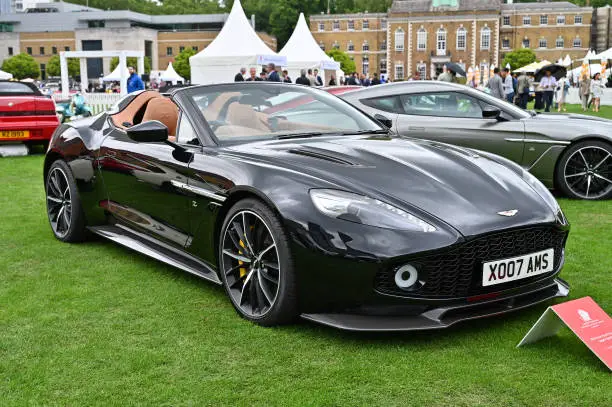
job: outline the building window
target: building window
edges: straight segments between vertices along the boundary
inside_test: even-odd
[[[354,51],[354,45],[351,40],[350,42],[349,40],[347,47],[347,51],[351,52]]]
[[[70,47],[69,46],[65,46],[64,49],[64,51],[69,52],[70,51]]]
[[[386,51],[387,47],[387,43],[386,39],[381,42],[379,47],[381,51]]]
[[[404,78],[404,68],[403,64],[400,63],[395,65],[395,79],[398,80],[403,80]]]
[[[540,18],[540,25],[547,25],[548,23],[548,16],[546,15],[541,15]]]
[[[364,30],[368,30],[369,28],[369,20],[363,20],[362,25],[362,29]]]
[[[506,26],[510,26],[511,24],[510,16],[503,16],[503,25]]]
[[[321,49],[321,50],[325,51],[325,44],[322,42],[320,42],[319,45]]]
[[[465,50],[466,48],[466,42],[467,32],[465,28],[461,27],[457,30],[456,46],[457,50]]]
[[[387,22],[386,20],[382,20],[380,24],[381,24],[381,29],[386,30],[387,28]]]
[[[325,31],[325,24],[322,22],[318,24],[318,31]]]
[[[577,38],[573,40],[573,47],[576,48],[580,48],[582,47],[582,43],[580,38]]]
[[[583,21],[582,15],[576,15],[574,18],[574,24],[578,25],[581,24],[582,24],[582,19]]]
[[[417,70],[419,74],[421,80],[426,80],[427,76],[427,68],[426,64],[422,63],[417,65]]]
[[[522,47],[525,48],[530,48],[530,40],[526,38],[527,39],[523,39],[522,43]]]
[[[180,46],[179,49],[179,53],[183,52],[185,49],[185,47],[184,46]]]
[[[171,47],[167,47],[166,51],[166,55],[168,56],[172,56],[173,54],[173,48]]]
[[[333,21],[333,31],[339,31],[340,29],[340,24],[338,20],[334,20],[336,21]]]
[[[43,47],[39,47],[39,54],[41,55],[45,55],[45,48]]]
[[[560,25],[564,25],[565,23],[565,16],[563,15],[559,15],[561,16],[557,16],[557,24]]]
[[[531,23],[531,17],[529,16],[523,16],[523,25],[530,25]]]
[[[349,31],[353,31],[354,29],[354,20],[349,20],[348,23],[347,28]]]
[[[105,21],[101,20],[90,20],[92,21],[88,21],[88,28],[104,28],[105,26]]]
[[[8,55],[11,56],[14,54],[13,47],[8,47]]]
[[[425,29],[424,28],[420,28],[417,32],[417,50],[422,51],[426,49],[427,37],[427,33]]]
[[[197,52],[199,49],[199,47],[197,46],[192,46],[192,50]]]
[[[52,49],[52,53],[53,55],[57,55],[58,54],[58,50],[56,46],[53,46]]]
[[[547,48],[547,40],[545,39],[540,39],[538,45],[539,48]]]
[[[564,48],[564,38],[562,37],[558,37],[556,40],[556,48]]]
[[[362,60],[362,73],[367,76],[369,73],[369,58],[366,56],[364,56]]]
[[[489,28],[485,26],[481,31],[481,50],[488,50],[490,47],[491,34],[491,30]]]
[[[398,28],[395,32],[395,50],[398,52],[403,52],[404,50],[404,40],[405,36],[404,31],[400,28]]]
[[[32,48],[30,47],[26,47],[26,52],[28,55],[32,55],[33,51],[32,53]]]
[[[368,52],[369,50],[369,45],[367,41],[364,41],[363,45],[362,46],[362,51],[364,52]]]
[[[436,45],[437,55],[446,55],[446,43],[447,31],[442,28],[440,28],[437,32],[437,38]]]
[[[506,38],[502,39],[502,48],[505,49],[509,49],[510,47],[510,40]]]
[[[387,69],[387,60],[385,59],[381,59],[380,62],[380,68],[379,68],[381,73],[386,73]]]
[[[339,45],[338,41],[335,41],[333,45],[333,49],[340,49],[340,45]]]

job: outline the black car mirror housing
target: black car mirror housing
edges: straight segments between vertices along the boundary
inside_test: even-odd
[[[492,106],[488,106],[484,108],[483,107],[482,114],[483,118],[488,119],[499,119],[501,115],[502,111],[498,108]]]
[[[375,114],[374,118],[388,129],[390,129],[393,127],[393,123],[392,120],[383,115],[379,114]]]
[[[165,142],[168,138],[168,128],[162,123],[156,120],[152,120],[141,123],[128,128],[126,131],[129,138],[137,142]]]

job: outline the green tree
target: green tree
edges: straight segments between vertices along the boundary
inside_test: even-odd
[[[137,57],[128,57],[126,58],[127,66],[133,66],[136,70],[138,65],[137,62]],[[144,66],[145,72],[143,72],[147,74],[150,73],[151,69],[151,60],[149,57],[145,57],[144,60]],[[111,72],[116,68],[119,63],[119,57],[113,57],[110,62],[110,66]],[[142,71],[137,73],[142,74]]]
[[[290,37],[299,17],[300,12],[298,0],[285,0],[274,8],[271,13],[269,19],[270,32],[269,33],[275,36],[277,40],[277,44],[279,51],[284,46]]]
[[[349,55],[342,51],[338,49],[333,49],[326,52],[326,54],[332,58],[341,65],[341,69],[344,73],[348,75],[348,74],[356,71],[356,66],[354,60],[350,59]]]
[[[47,64],[47,75],[52,76],[61,76],[60,59],[59,55],[53,55],[49,60]],[[67,61],[68,69],[68,73],[69,77],[74,78],[78,75],[80,75],[80,64],[79,59],[75,58],[68,58]]]
[[[190,67],[189,58],[198,52],[191,48],[187,48],[179,53],[176,57],[173,63],[173,67],[178,74],[186,80],[191,80],[191,72]]]
[[[522,48],[506,53],[502,63],[502,67],[504,67],[508,64],[510,64],[512,70],[518,69],[536,61],[536,55],[534,51],[528,48]]]
[[[5,59],[0,69],[4,71],[12,74],[14,78],[19,80],[27,78],[37,79],[40,75],[40,69],[38,64],[32,56],[24,53],[21,53],[10,58]]]

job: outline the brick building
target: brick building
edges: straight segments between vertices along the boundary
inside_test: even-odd
[[[579,7],[568,2],[504,4],[501,0],[395,0],[389,12],[383,14],[317,15],[310,18],[311,31],[324,50],[336,47],[349,53],[356,62],[357,70],[366,73],[378,72],[385,73],[393,80],[401,80],[412,76],[418,71],[422,78],[435,78],[442,70],[443,65],[448,62],[455,62],[466,67],[478,67],[482,70],[487,69],[492,65],[499,66],[505,53],[519,47],[528,47],[533,49],[539,59],[556,60],[568,54],[573,58],[583,57],[589,49],[593,9],[589,7]]]

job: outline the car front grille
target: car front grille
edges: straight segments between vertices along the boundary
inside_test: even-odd
[[[375,287],[379,292],[414,297],[447,298],[465,297],[490,292],[501,291],[525,284],[531,281],[543,278],[558,271],[568,232],[554,227],[530,227],[485,235],[424,255],[403,259],[402,263],[379,271],[376,276]],[[499,260],[549,249],[554,248],[554,270],[550,273],[487,287],[482,287],[482,266],[484,262]],[[398,267],[407,263],[413,264],[419,272],[419,280],[424,281],[423,286],[413,291],[404,291],[395,285],[395,272]]]

